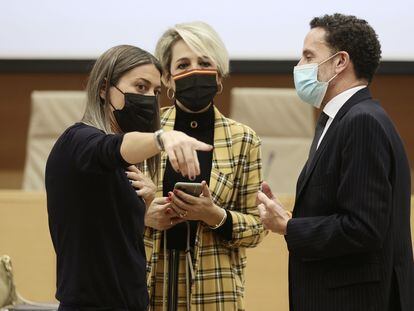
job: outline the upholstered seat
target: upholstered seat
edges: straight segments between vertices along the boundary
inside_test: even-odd
[[[85,109],[86,95],[84,91],[34,91],[31,96],[31,111],[28,138],[27,143],[26,158],[22,188],[25,190],[40,190],[44,189],[44,174],[47,158],[55,142],[65,129],[76,122],[80,121]]]
[[[312,107],[302,102],[298,97],[294,89],[282,88],[233,88],[231,94],[231,118],[249,126],[259,135],[262,140],[263,178],[269,183],[276,193],[295,193],[297,178],[307,158],[314,133],[314,116]]]

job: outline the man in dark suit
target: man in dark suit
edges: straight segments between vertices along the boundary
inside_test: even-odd
[[[409,166],[402,142],[392,122],[379,103],[372,99],[368,87],[379,64],[381,49],[375,32],[365,21],[352,16],[334,14],[315,18],[310,23],[311,29],[305,38],[301,60],[294,70],[295,87],[302,100],[322,109],[308,159],[297,182],[296,199],[292,217],[281,205],[267,184],[263,183],[262,191],[258,195],[260,216],[266,228],[284,235],[289,249],[289,285],[290,309],[296,311],[374,311],[391,310],[414,311],[414,267],[410,228],[410,179]]]

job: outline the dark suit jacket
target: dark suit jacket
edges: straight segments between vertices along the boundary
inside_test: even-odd
[[[402,142],[392,122],[379,104],[372,99],[368,89],[364,88],[352,96],[342,107],[334,119],[312,160],[306,164],[298,180],[296,200],[292,218],[288,223],[286,239],[290,254],[289,273],[290,306],[293,311],[351,311],[388,310],[389,298],[392,289],[398,289],[402,311],[414,311],[414,266],[410,230],[410,179],[409,166]],[[311,166],[306,173],[306,165]]]

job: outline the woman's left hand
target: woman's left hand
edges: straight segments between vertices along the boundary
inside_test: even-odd
[[[188,194],[175,188],[174,192],[169,194],[171,201],[171,206],[175,212],[178,216],[187,220],[199,220],[204,222],[210,226],[214,226],[222,220],[224,216],[225,210],[221,208],[214,203],[212,199],[211,194],[206,182],[204,180],[202,183],[202,193],[199,198]]]
[[[130,181],[132,186],[137,189],[136,193],[143,198],[148,208],[152,202],[154,200],[157,188],[150,178],[143,174],[136,166],[132,165],[132,166],[128,167],[128,171],[126,171],[127,177]]]

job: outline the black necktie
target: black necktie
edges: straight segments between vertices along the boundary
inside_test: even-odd
[[[315,154],[319,140],[322,134],[325,127],[326,123],[329,118],[327,114],[322,111],[320,115],[316,126],[315,133],[311,146],[308,158],[307,167],[308,169]]]

